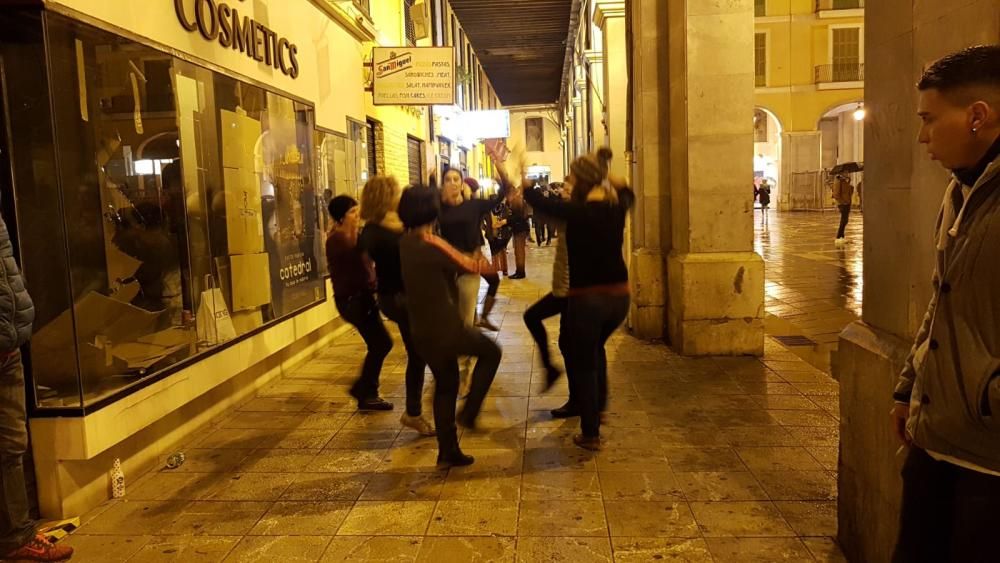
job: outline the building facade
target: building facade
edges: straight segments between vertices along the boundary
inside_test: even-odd
[[[781,209],[815,209],[831,205],[822,173],[839,164],[863,161],[864,119],[864,0],[755,0],[754,68],[755,72],[754,157],[755,183],[767,178],[773,187],[772,200]]]
[[[108,498],[107,471],[118,458],[128,476],[137,477],[155,466],[189,435],[319,349],[345,329],[332,303],[323,248],[329,222],[324,208],[333,195],[355,195],[373,174],[394,174],[403,185],[426,179],[426,169],[448,163],[481,178],[491,173],[475,138],[449,143],[433,107],[375,106],[370,92],[372,47],[454,46],[459,70],[455,105],[438,108],[446,116],[499,104],[447,1],[384,0],[248,2],[55,0],[39,3],[1,2],[0,77],[3,95],[0,199],[37,312],[34,336],[27,355],[31,443],[42,516],[77,515]]]

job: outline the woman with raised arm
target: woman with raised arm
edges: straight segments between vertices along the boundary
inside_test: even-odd
[[[546,198],[538,191],[531,189],[525,191],[525,199],[538,211],[565,222],[570,280],[566,308],[561,320],[560,346],[566,361],[574,402],[581,415],[581,433],[573,437],[574,443],[585,449],[596,450],[601,449],[600,412],[607,399],[607,374],[605,345],[609,337],[623,322],[628,312],[630,297],[627,270],[622,253],[626,216],[634,200],[634,193],[621,181],[608,177],[608,164],[613,153],[605,147],[594,154],[579,157],[572,162],[568,181],[574,186],[570,200],[564,201]]]
[[[421,357],[428,363],[435,377],[434,416],[439,448],[438,465],[441,469],[472,464],[474,460],[460,451],[457,436],[456,420],[465,427],[473,427],[500,364],[501,350],[495,342],[465,322],[459,307],[458,277],[462,275],[480,276],[484,272],[495,272],[483,257],[474,258],[464,254],[433,233],[440,214],[440,196],[432,187],[414,186],[404,191],[397,211],[406,230],[400,241],[402,275],[407,297],[406,304],[414,344]],[[476,357],[469,394],[461,411],[456,418],[456,404],[459,386],[458,356]]]
[[[405,292],[401,271],[399,242],[403,232],[403,226],[396,211],[400,196],[400,186],[394,177],[377,176],[372,178],[365,184],[361,199],[361,217],[365,224],[358,241],[358,248],[374,263],[377,282],[377,295],[378,307],[385,316],[397,324],[408,357],[405,374],[406,409],[401,418],[401,423],[425,436],[435,436],[433,426],[422,416],[422,394],[426,364],[417,351],[413,343],[409,320],[405,307]]]

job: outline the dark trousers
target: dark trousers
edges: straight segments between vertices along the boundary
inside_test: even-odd
[[[544,368],[548,369],[552,367],[550,350],[547,332],[543,324],[544,320],[564,313],[567,301],[566,297],[557,297],[549,293],[529,307],[524,314],[524,322],[539,350]]]
[[[368,350],[363,362],[360,376],[351,389],[351,394],[360,401],[378,397],[379,379],[383,363],[393,346],[391,338],[384,325],[373,295],[363,294],[345,299],[335,298],[335,303],[341,317],[357,329],[366,345]]]
[[[0,361],[0,494],[3,505],[0,515],[0,555],[21,547],[34,535],[34,523],[30,520],[23,461],[28,442],[26,422],[25,385],[20,352],[15,352]]]
[[[551,229],[548,230],[548,237],[546,240],[547,226],[544,220],[533,219],[533,221],[537,245],[542,246],[543,242],[543,238],[545,243],[549,243],[551,240]]]
[[[458,450],[456,419],[456,405],[459,388],[459,356],[475,356],[477,360],[472,373],[469,393],[460,415],[465,423],[474,423],[498,370],[502,355],[501,348],[492,340],[476,329],[466,327],[453,338],[438,338],[432,337],[425,342],[418,342],[418,348],[430,367],[436,381],[434,399],[434,418],[440,455],[449,455]]]
[[[840,239],[845,237],[845,233],[846,227],[848,223],[851,211],[852,206],[848,204],[849,205],[837,205],[840,212],[840,222],[839,227],[836,238]]]
[[[922,449],[914,447],[910,450],[902,469],[903,493],[899,535],[893,558],[893,563],[984,563],[998,561],[997,548],[991,540],[997,529],[997,509],[1000,505],[1000,477],[965,469],[950,463],[935,460]]]
[[[593,294],[569,297],[561,325],[560,346],[567,364],[567,372],[574,402],[581,416],[581,432],[588,437],[600,436],[600,413],[607,405],[607,365],[605,347],[606,342],[627,316],[630,300],[628,295]]]
[[[378,300],[379,308],[389,319],[397,324],[408,357],[405,374],[406,402],[406,413],[411,416],[420,416],[422,412],[422,396],[426,363],[418,353],[413,341],[407,312],[405,308],[405,296],[401,294],[380,294]]]
[[[490,274],[482,274],[482,278],[488,283],[487,293],[488,296],[496,297],[497,296],[500,283],[500,277],[498,273],[494,273]]]

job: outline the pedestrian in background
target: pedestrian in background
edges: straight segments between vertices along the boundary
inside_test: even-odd
[[[849,176],[845,174],[838,174],[835,178],[832,184],[832,195],[837,204],[840,215],[840,221],[835,242],[836,246],[842,247],[846,244],[845,231],[848,224],[853,203],[854,187],[850,180]]]
[[[520,187],[514,186],[508,194],[506,201],[511,213],[508,222],[512,231],[515,260],[515,272],[509,279],[522,279],[526,278],[525,264],[526,260],[526,248],[531,229],[529,222],[529,210],[524,198],[524,190]]]
[[[407,355],[407,364],[405,370],[406,409],[399,421],[405,426],[413,429],[425,436],[435,436],[435,430],[422,415],[422,396],[426,364],[420,356],[413,343],[409,320],[405,306],[405,287],[402,280],[399,244],[403,231],[403,226],[396,211],[400,195],[400,186],[394,177],[376,176],[367,181],[363,189],[361,201],[361,218],[365,223],[358,241],[358,249],[373,262],[376,279],[378,308],[388,318],[397,324]]]
[[[435,378],[434,417],[439,447],[438,468],[469,465],[475,460],[460,450],[457,435],[456,421],[468,428],[474,428],[480,410],[500,364],[502,353],[498,345],[480,331],[466,323],[459,308],[459,291],[457,280],[460,275],[479,275],[493,270],[483,256],[474,258],[456,249],[433,233],[440,214],[440,197],[435,189],[425,186],[413,186],[404,191],[399,204],[399,216],[406,230],[400,241],[402,274],[407,296],[406,302],[414,343],[420,355],[429,365]],[[471,378],[470,391],[461,411],[456,418],[456,404],[459,388],[458,356],[471,356],[477,359]]]
[[[375,298],[376,280],[369,262],[358,247],[359,227],[359,208],[356,200],[347,195],[339,195],[330,200],[328,209],[334,225],[326,241],[326,251],[336,307],[342,318],[357,329],[366,345],[367,351],[359,377],[348,392],[357,402],[359,410],[384,411],[393,409],[393,405],[378,395],[380,373],[385,359],[393,347],[392,341],[382,321]]]
[[[767,225],[768,223],[769,208],[771,200],[771,187],[767,179],[763,179],[759,188],[757,188],[757,199],[760,205],[762,212],[762,225]]]
[[[918,141],[927,146],[930,157],[954,174],[937,218],[936,259],[931,300],[894,392],[893,427],[899,438],[909,449],[902,470],[903,487],[899,534],[893,562],[982,562],[998,560],[992,536],[996,531],[1000,492],[1000,266],[1000,45],[968,48],[931,64],[919,82],[918,114],[922,121]]]
[[[600,414],[607,402],[607,367],[605,347],[607,341],[623,322],[628,312],[630,301],[628,274],[623,255],[624,231],[627,214],[634,200],[634,194],[623,181],[607,176],[612,152],[605,148],[593,154],[579,157],[571,164],[568,182],[574,186],[569,201],[549,200],[536,190],[525,192],[525,198],[535,209],[565,222],[570,280],[566,309],[561,319],[560,347],[564,356],[575,405],[580,412],[582,433],[573,437],[574,444],[589,450],[601,449]],[[615,189],[605,189],[608,183]]]

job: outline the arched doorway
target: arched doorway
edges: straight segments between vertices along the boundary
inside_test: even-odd
[[[780,195],[783,187],[782,168],[782,126],[776,115],[771,111],[761,107],[756,107],[754,113],[754,185],[758,186],[766,180],[772,186],[772,202],[782,202]]]

